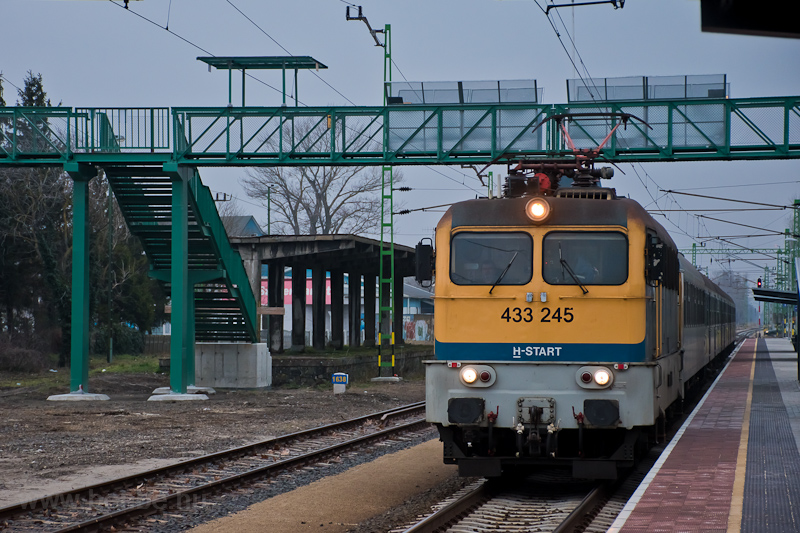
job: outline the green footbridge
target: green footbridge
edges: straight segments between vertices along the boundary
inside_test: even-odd
[[[140,238],[152,265],[152,276],[166,283],[172,303],[171,389],[181,394],[194,382],[194,341],[258,342],[259,332],[257,301],[239,255],[231,247],[208,188],[201,183],[198,168],[206,166],[298,166],[491,165],[517,161],[542,162],[575,156],[563,132],[567,131],[576,149],[594,149],[611,133],[600,158],[614,163],[719,160],[800,159],[800,96],[738,99],[718,98],[553,104],[463,104],[429,105],[407,104],[370,107],[91,108],[0,108],[0,167],[53,166],[64,168],[74,180],[72,339],[71,391],[88,390],[89,306],[88,259],[88,182],[103,168],[131,231]],[[623,113],[635,116],[614,131]],[[578,114],[578,118],[563,120],[566,114]]]

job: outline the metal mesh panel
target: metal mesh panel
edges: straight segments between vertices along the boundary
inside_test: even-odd
[[[725,145],[725,123],[726,113],[725,106],[721,104],[711,104],[707,105],[697,105],[677,106],[673,112],[673,147],[690,147],[720,145]]]
[[[279,152],[280,144],[280,128],[281,122],[280,117],[269,116],[265,117],[257,116],[255,117],[245,117],[239,123],[239,138],[237,146],[241,146],[244,154],[252,155],[261,154],[274,154]]]
[[[228,131],[227,130],[229,121],[228,117],[218,115],[214,116],[193,114],[188,117],[185,127],[185,133],[192,153],[226,153],[227,149]]]
[[[790,109],[788,115],[789,137],[789,143],[794,144],[800,144],[800,105],[796,105]]]
[[[15,149],[17,154],[26,155],[55,155],[65,153],[71,141],[69,127],[69,112],[65,110],[53,110],[38,108],[11,108],[7,110],[0,111],[0,152],[10,155]]]
[[[293,127],[291,147],[293,152],[318,153],[326,153],[330,152],[330,137],[327,125],[327,116],[319,117],[294,117],[291,122]]]
[[[400,98],[403,104],[424,104],[428,105],[445,104],[496,103],[536,103],[541,101],[542,90],[537,88],[536,80],[488,80],[484,81],[396,82],[391,82],[388,95]]]
[[[491,151],[492,131],[491,127],[492,123],[491,113],[487,114],[485,110],[443,110],[442,115],[442,148],[446,151],[454,150],[461,151]]]
[[[771,144],[784,144],[783,120],[784,109],[779,107],[765,108],[761,107],[751,108],[736,108],[731,115],[731,144],[738,145],[746,145],[767,146]]]
[[[420,104],[424,103],[422,84],[421,82],[392,82],[391,87],[391,95],[401,97],[403,103],[414,104]]]
[[[567,80],[568,98],[569,102],[592,101],[627,100],[641,100],[646,98],[646,85],[644,77],[627,77],[623,78],[608,78]]]
[[[542,128],[535,129],[546,116],[538,109],[499,109],[497,112],[496,139],[495,151],[517,151],[521,152],[542,150],[544,132]]]
[[[500,103],[537,103],[542,101],[543,89],[538,88],[536,80],[502,80],[499,82],[500,96]]]
[[[729,90],[725,75],[693,75],[689,76],[660,76],[584,79],[567,80],[568,102],[664,99],[714,98],[723,98],[728,96]]]
[[[649,125],[652,129],[635,119],[630,120],[626,126],[620,126],[615,133],[616,147],[621,148],[643,148],[657,145],[666,146],[668,136],[668,126],[667,122],[668,110],[665,106],[644,106],[642,107],[626,107],[621,110],[640,118]]]
[[[341,153],[383,152],[383,121],[381,116],[366,116],[354,115],[352,116],[337,116],[334,126],[336,130],[335,145],[335,151]]]
[[[419,110],[411,110],[409,111],[389,111],[388,116],[389,123],[388,140],[388,150],[394,152],[402,148],[402,152],[437,151],[438,128],[436,118],[432,117],[435,111]],[[424,128],[419,129],[422,124],[430,118]]]
[[[612,127],[612,121],[610,117],[589,117],[570,120],[564,124],[576,148],[581,149],[591,149],[596,148],[608,134]],[[616,111],[614,108],[598,108],[590,109],[591,112],[604,112],[606,113]],[[587,112],[588,110],[582,108],[580,109],[571,109],[566,112],[577,113]]]

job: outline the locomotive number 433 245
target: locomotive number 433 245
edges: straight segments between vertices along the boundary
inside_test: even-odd
[[[572,312],[573,308],[568,307],[562,308],[558,307],[554,309],[544,306],[541,310],[540,322],[564,322],[569,323],[574,320],[574,316]],[[506,308],[500,317],[507,322],[532,322],[534,319],[532,308]]]

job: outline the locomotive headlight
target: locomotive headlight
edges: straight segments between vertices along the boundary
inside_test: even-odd
[[[610,371],[603,369],[599,369],[594,374],[594,379],[597,384],[601,386],[604,386],[608,384],[611,378]]]
[[[578,369],[575,375],[576,382],[581,388],[588,389],[607,389],[613,386],[614,380],[614,374],[610,368],[600,365],[592,365],[590,366],[584,366]]]
[[[497,377],[497,373],[494,368],[488,365],[476,364],[471,364],[460,370],[459,377],[462,384],[471,387],[484,388],[492,386],[496,381]]]
[[[472,384],[477,380],[478,376],[477,372],[474,368],[470,367],[465,367],[461,372],[461,377],[464,382],[468,384]]]
[[[526,214],[532,221],[537,223],[542,222],[547,219],[551,211],[550,205],[544,198],[538,197],[530,200],[526,205]]]

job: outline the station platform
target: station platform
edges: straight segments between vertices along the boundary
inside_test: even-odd
[[[797,355],[788,338],[751,338],[743,342],[690,418],[686,421],[608,531],[616,533],[661,532],[800,532],[800,387],[798,383]]]

